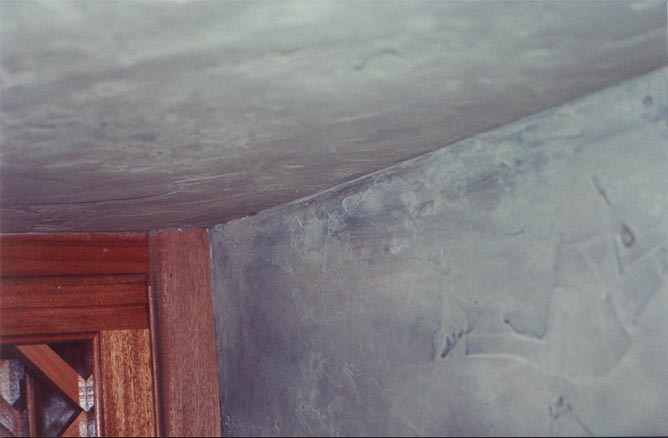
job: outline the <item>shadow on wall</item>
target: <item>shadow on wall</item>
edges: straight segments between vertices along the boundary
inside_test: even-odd
[[[402,435],[503,434],[520,435],[668,434],[668,368],[659,365],[668,358],[668,136],[665,69],[473,138],[301,202],[212,228],[214,286],[225,433],[233,435]]]

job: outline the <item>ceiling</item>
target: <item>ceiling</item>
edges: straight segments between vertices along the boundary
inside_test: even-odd
[[[34,2],[1,0],[0,5],[1,68],[0,225],[2,232],[118,231],[213,225],[298,199],[582,95],[666,64],[666,7],[663,1],[424,2],[414,1],[154,2]]]

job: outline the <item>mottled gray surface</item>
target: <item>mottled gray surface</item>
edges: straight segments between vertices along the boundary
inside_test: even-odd
[[[143,230],[220,223],[309,195],[500,125],[666,64],[666,7],[662,0],[497,2],[403,1],[170,1],[48,1],[40,2],[1,0],[0,5],[0,83],[1,91],[0,230],[18,232]]]
[[[668,145],[668,70],[663,70],[486,133],[307,200],[214,227],[211,232],[213,247],[214,296],[223,405],[224,433],[231,435],[466,435],[493,434],[546,435],[668,434]]]

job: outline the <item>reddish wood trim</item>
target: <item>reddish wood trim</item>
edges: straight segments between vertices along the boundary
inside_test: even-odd
[[[0,305],[3,309],[12,308],[45,308],[118,305],[147,304],[148,300],[146,289],[146,278],[144,274],[134,274],[132,275],[114,275],[63,277],[10,277],[0,278],[0,287],[2,291]]]
[[[59,308],[46,308],[2,309],[2,337],[9,335],[88,332],[96,330],[135,329],[149,328],[147,305],[132,305],[128,306],[119,306]]]
[[[78,424],[89,427],[94,414],[98,435],[156,435],[156,403],[154,376],[155,370],[151,356],[148,287],[149,279],[148,237],[144,234],[117,234],[35,235],[0,235],[0,312],[0,343],[22,344],[16,349],[30,368],[62,392],[65,380],[58,378],[59,359],[45,351],[35,355],[30,363],[30,353],[49,346],[39,344],[75,340],[92,341],[95,402],[92,413],[72,419],[63,430],[77,435]],[[78,404],[79,377],[76,378],[77,400],[71,400]],[[65,396],[74,398],[74,391],[70,387]],[[32,382],[30,374],[26,374],[27,387]],[[29,410],[32,391],[26,395]]]
[[[32,371],[43,377],[45,382],[52,386],[76,405],[79,405],[79,376],[77,372],[54,351],[47,344],[37,344],[33,345],[20,345],[15,347],[19,355]]]
[[[109,329],[139,329],[148,328],[148,298],[146,290],[148,278],[148,241],[146,235],[134,233],[118,234],[11,235],[0,235],[0,261],[2,269],[0,280],[2,295],[0,302],[0,337],[4,343],[9,335],[88,332]]]
[[[221,429],[217,361],[215,343],[215,332],[211,290],[210,251],[207,231],[203,229],[187,229],[151,233],[149,239],[154,305],[153,309],[159,384],[159,399],[162,415],[159,433],[166,436],[221,436]]]
[[[96,379],[95,415],[99,434],[114,434],[123,428],[123,417],[111,414],[119,405],[109,401],[114,391],[126,402],[135,400],[130,382],[112,384],[102,379],[113,381],[107,364],[113,363],[114,369],[131,369],[135,362],[111,352],[126,348],[125,356],[139,352],[142,348],[127,347],[131,343],[123,331],[96,335],[101,330],[139,329],[146,334],[145,344],[153,346],[144,357],[149,362],[151,352],[155,361],[149,373],[160,377],[149,380],[141,399],[155,402],[140,405],[150,410],[139,416],[143,431],[131,433],[145,435],[155,433],[157,425],[162,436],[221,436],[218,380],[211,287],[209,243],[206,229],[152,233],[150,240],[151,277],[148,276],[149,247],[146,235],[0,235],[0,274],[5,300],[0,300],[2,325],[0,342],[22,343],[51,342],[67,339],[94,339],[94,363]],[[137,297],[139,284],[146,290],[153,278],[157,282],[151,299]],[[124,376],[134,379],[139,371],[129,371]],[[147,432],[147,426],[153,420],[153,432]],[[49,295],[54,287],[61,297]],[[29,350],[36,345],[23,345]]]
[[[101,358],[100,337],[98,332],[91,341],[92,343],[92,359],[94,382],[94,391],[95,395],[94,402],[94,412],[95,418],[96,436],[101,437],[107,436],[105,432],[104,418],[103,414],[104,410],[103,395],[104,389],[102,383],[102,369]]]
[[[72,341],[83,341],[92,340],[96,335],[96,333],[77,333],[63,334],[59,333],[57,334],[38,334],[34,335],[30,334],[24,335],[9,335],[0,337],[0,344],[46,344],[55,342]]]
[[[160,430],[163,419],[162,420],[161,404],[159,398],[160,391],[159,384],[158,362],[159,360],[160,354],[157,349],[156,326],[156,317],[154,313],[154,305],[150,304],[149,309],[150,335],[151,354],[152,358],[151,362],[153,378],[153,397],[154,415],[156,427],[156,435],[160,437]],[[153,287],[149,285],[148,290],[149,303],[154,303]]]
[[[0,234],[0,276],[29,276],[145,273],[149,272],[147,237],[144,233],[93,233],[89,234],[15,234]]]
[[[28,435],[33,437],[37,435],[36,422],[36,405],[34,383],[33,377],[30,374],[26,373],[24,378],[25,380],[25,398],[26,396],[25,406],[28,431]]]

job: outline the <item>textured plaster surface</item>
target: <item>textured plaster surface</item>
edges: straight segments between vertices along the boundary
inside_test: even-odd
[[[505,2],[403,1],[233,1],[42,2],[1,0],[0,5],[0,229],[6,232],[96,231],[141,230],[220,223],[319,192],[341,183],[411,158],[666,64],[666,10],[664,1],[509,1]]]
[[[664,69],[604,91],[527,118],[302,201],[214,227],[212,231],[214,292],[224,431],[228,435],[664,435],[668,433],[668,214],[668,70]]]

